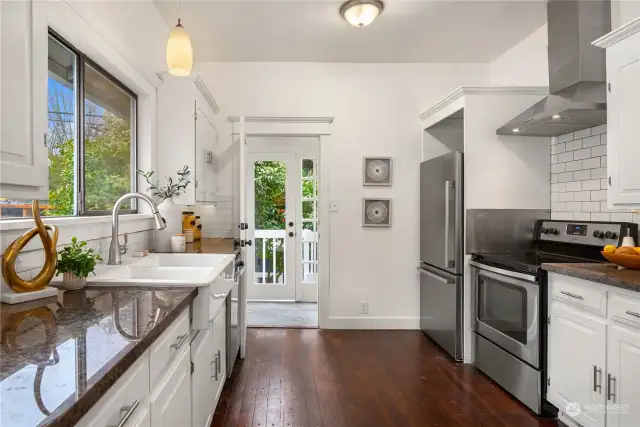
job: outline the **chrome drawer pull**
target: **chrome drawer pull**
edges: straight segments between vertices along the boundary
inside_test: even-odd
[[[640,313],[635,312],[627,310],[626,313],[628,315],[635,317],[640,318]]]
[[[171,344],[170,348],[175,348],[176,350],[179,349],[186,340],[188,337],[188,333],[183,334],[185,335],[179,336],[177,337],[178,341],[177,343]]]
[[[221,373],[221,353],[219,349],[217,352],[217,358],[218,362],[217,367],[217,372],[220,373]],[[217,381],[217,378],[216,379]]]
[[[213,378],[216,380],[214,381],[218,381],[219,360],[218,354],[216,354],[214,360],[215,366]]]
[[[593,365],[593,391],[602,394],[602,369],[597,367],[596,365]]]
[[[121,407],[120,413],[125,412],[124,417],[123,415],[116,427],[124,427],[124,426],[131,417],[139,405],[140,402],[136,399],[131,406],[125,406]]]
[[[227,294],[222,293],[220,294],[215,294],[212,296],[216,299],[219,299],[226,298]]]
[[[608,395],[607,399],[611,401],[616,402],[616,394],[614,391],[617,384],[617,380],[615,376],[613,376],[610,374],[608,374]]]
[[[564,291],[561,291],[561,294],[580,300],[584,300],[584,297],[580,295],[579,295]]]

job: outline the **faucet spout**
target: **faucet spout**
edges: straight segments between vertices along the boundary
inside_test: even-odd
[[[151,208],[158,231],[166,227],[166,222],[159,212],[157,204],[148,195],[141,193],[127,193],[117,200],[113,208],[112,215],[112,237],[109,250],[109,256],[108,265],[118,265],[122,264],[118,233],[119,223],[119,217],[118,215],[120,208],[124,202],[130,199],[135,198],[145,201]]]

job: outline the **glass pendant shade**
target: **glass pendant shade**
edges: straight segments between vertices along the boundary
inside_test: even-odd
[[[172,29],[167,43],[166,54],[166,60],[169,74],[176,76],[189,76],[191,73],[193,65],[193,52],[189,36],[180,22],[178,18],[178,24]]]
[[[383,4],[379,1],[365,0],[353,0],[344,4],[341,9],[341,13],[345,20],[355,27],[363,27],[372,23],[381,12],[383,8]]]

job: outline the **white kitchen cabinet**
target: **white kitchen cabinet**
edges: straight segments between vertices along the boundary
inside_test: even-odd
[[[192,173],[191,178],[192,183],[187,189],[186,193],[175,199],[178,204],[192,204],[196,202],[214,202],[217,191],[215,163],[215,154],[218,135],[215,121],[219,108],[198,75],[187,77],[177,77],[166,75],[160,75],[163,82],[158,89],[158,123],[157,176],[176,176],[176,171],[187,165]]]
[[[46,2],[30,0],[26,1],[0,1],[0,198],[21,199],[48,199],[48,160],[46,144],[47,122],[48,29],[46,15]]]
[[[607,166],[609,183],[608,194],[608,203],[610,207],[631,208],[640,206],[640,169],[637,164],[640,157],[640,145],[637,141],[637,119],[640,114],[640,106],[637,101],[640,96],[640,32],[640,18],[606,35],[594,42],[596,46],[606,48],[607,88]]]
[[[189,347],[187,346],[180,354],[173,365],[169,369],[169,371],[164,381],[152,392],[151,399],[151,427],[165,427],[188,426],[192,426],[191,409],[191,364]]]
[[[214,359],[214,365],[216,369],[216,373],[214,375],[214,406],[216,406],[225,383],[227,373],[226,360],[226,306],[222,304],[222,307],[214,318],[212,327],[213,331]]]
[[[620,324],[612,324],[608,330],[608,362],[607,383],[608,387],[607,404],[613,406],[609,408],[607,416],[607,427],[638,427],[640,418],[640,330],[635,330]]]
[[[548,331],[548,371],[549,383],[547,400],[565,412],[570,403],[578,403],[582,409],[586,405],[605,404],[606,332],[606,320],[554,299],[551,303],[551,313]],[[574,418],[584,427],[604,426],[604,413],[582,411]]]
[[[214,355],[213,330],[200,331],[192,344],[192,361],[193,365],[192,382],[192,427],[209,427],[211,423],[215,407],[213,403],[213,399],[215,390],[214,380],[215,374]]]

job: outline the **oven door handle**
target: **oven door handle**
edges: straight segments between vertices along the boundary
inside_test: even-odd
[[[500,269],[495,267],[484,264],[471,260],[470,259],[469,265],[485,271],[495,273],[501,276],[510,278],[519,279],[531,282],[537,282],[537,277],[533,275],[505,270]]]

